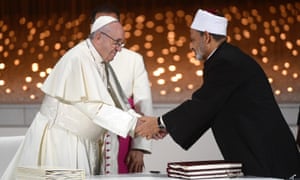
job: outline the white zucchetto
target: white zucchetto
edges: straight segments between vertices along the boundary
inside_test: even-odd
[[[191,28],[202,32],[206,31],[213,34],[222,35],[226,36],[227,34],[227,26],[228,22],[226,18],[218,16],[203,10],[199,9],[196,14],[194,18],[192,23]]]
[[[92,25],[91,30],[90,34],[91,33],[92,33],[103,27],[108,24],[112,22],[118,22],[118,20],[117,19],[110,16],[102,16],[98,17]]]

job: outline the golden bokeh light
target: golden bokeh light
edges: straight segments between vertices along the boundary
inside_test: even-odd
[[[157,82],[158,85],[164,85],[166,83],[164,79],[158,79]]]
[[[39,70],[39,66],[38,63],[33,63],[31,67],[31,69],[33,72],[37,72]]]
[[[13,92],[12,91],[10,88],[6,88],[5,91],[8,95],[9,94]]]
[[[6,69],[5,68],[5,64],[4,63],[0,63],[0,70]]]
[[[32,77],[28,76],[26,77],[25,78],[25,82],[29,83],[32,82]]]
[[[0,86],[4,86],[5,85],[5,81],[1,79],[0,80]]]

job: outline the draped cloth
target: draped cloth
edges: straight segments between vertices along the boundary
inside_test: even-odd
[[[133,107],[129,102],[119,82],[113,69],[109,63],[103,63],[105,64],[105,68],[107,81],[107,86],[108,90],[112,97],[114,101],[116,106],[122,109],[127,111]],[[119,147],[118,158],[118,173],[128,173],[128,169],[126,163],[126,158],[130,149],[131,138],[132,137],[128,136],[125,138],[118,136]]]
[[[115,105],[121,109],[125,110],[127,111],[131,109],[130,104],[129,104],[126,96],[122,89],[120,84],[117,78],[113,69],[109,63],[104,63],[106,75],[107,81],[107,87],[108,91],[111,95],[111,96],[115,103]]]

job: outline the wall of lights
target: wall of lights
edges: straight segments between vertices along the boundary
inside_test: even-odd
[[[237,3],[233,1],[213,4],[209,1],[197,1],[193,0],[189,3],[179,0],[160,2],[155,0],[151,1],[139,0],[127,0],[120,3],[112,1],[120,6],[121,14],[121,21],[124,26],[127,47],[142,54],[148,71],[153,95],[154,103],[178,103],[189,97],[202,83],[203,63],[195,59],[189,48],[189,27],[192,21],[195,10],[200,7],[207,8],[216,6],[229,19],[228,36],[228,42],[238,46],[257,60],[267,74],[276,98],[279,103],[300,103],[300,16],[300,2],[292,1],[271,1],[259,2],[259,7],[256,1],[245,1]],[[42,102],[43,94],[40,89],[45,79],[59,58],[68,50],[87,37],[90,25],[89,14],[96,3],[102,3],[102,1],[37,1],[23,0],[17,5],[11,1],[0,1],[0,104],[33,104]]]

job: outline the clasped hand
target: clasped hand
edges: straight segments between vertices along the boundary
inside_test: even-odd
[[[135,129],[135,133],[140,136],[145,137],[148,139],[161,139],[165,137],[168,133],[165,128],[162,129],[158,127],[157,118],[155,117],[151,117],[143,116],[139,118],[138,117],[138,122],[136,127]]]

